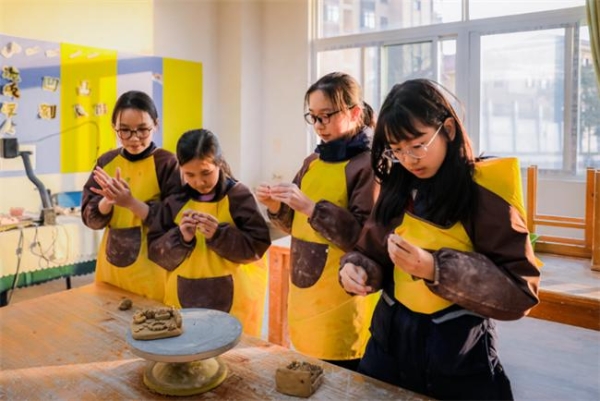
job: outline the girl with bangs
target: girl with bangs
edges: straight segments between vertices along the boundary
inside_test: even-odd
[[[372,108],[363,100],[361,87],[355,79],[346,73],[333,72],[323,76],[308,88],[304,98],[306,108],[305,121],[312,126],[320,141],[314,152],[305,158],[292,183],[261,184],[256,191],[257,199],[266,206],[270,220],[283,231],[291,234],[291,257],[290,286],[288,300],[288,326],[291,342],[297,351],[355,371],[369,338],[368,326],[377,300],[377,294],[366,297],[354,297],[344,291],[338,284],[339,258],[346,252],[352,250],[374,203],[376,188],[370,161],[369,145],[374,119]]]
[[[271,243],[268,226],[250,189],[233,177],[216,135],[207,129],[196,129],[185,132],[178,140],[176,154],[185,185],[179,192],[167,198],[150,228],[148,235],[150,259],[166,270],[164,304],[178,308],[205,308],[218,310],[229,313],[240,320],[245,334],[257,337],[261,335],[267,284],[267,270],[264,255]]]
[[[516,158],[475,158],[463,125],[438,84],[429,80],[417,79],[395,85],[387,96],[380,111],[373,141],[371,163],[381,188],[379,197],[356,248],[342,257],[339,278],[344,289],[350,293],[364,295],[383,289],[371,323],[372,336],[359,366],[359,371],[370,376],[439,399],[513,399],[511,386],[498,357],[494,319],[515,320],[524,316],[538,303],[539,267],[530,242],[523,203],[519,165]]]

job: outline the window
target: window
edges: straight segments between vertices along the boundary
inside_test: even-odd
[[[385,29],[388,25],[388,18],[386,17],[380,17],[380,27],[381,29]]]
[[[343,25],[339,24],[321,30],[312,44],[319,66],[313,69],[314,80],[328,70],[343,70],[360,79],[367,101],[377,110],[392,85],[410,78],[424,77],[434,79],[456,94],[462,103],[457,110],[464,120],[476,152],[496,156],[517,155],[523,166],[537,164],[541,173],[565,176],[582,176],[586,167],[600,168],[600,99],[595,79],[584,5],[585,0],[521,1],[481,0],[398,0],[378,1],[356,0],[353,5],[345,5]],[[313,0],[320,4],[340,4],[340,0]],[[315,24],[323,28],[325,24],[319,18]]]
[[[570,7],[585,6],[585,0],[567,0],[537,1],[527,0],[517,1],[495,0],[469,0],[469,17],[472,19],[477,19],[513,15],[553,10]]]
[[[322,18],[318,18],[317,23],[319,38],[326,38],[341,35],[349,35],[371,31],[375,26],[375,21],[382,16],[387,17],[388,23],[380,27],[385,30],[407,28],[461,20],[461,5],[460,0],[392,0],[382,1],[378,4],[372,0],[356,0],[350,3],[344,2],[343,8],[353,14],[354,23],[350,25],[336,19],[337,24],[332,24],[333,20],[327,14]],[[334,7],[339,10],[340,0],[313,0],[327,11],[329,7]],[[368,15],[373,12],[373,16]]]
[[[375,13],[370,11],[366,11],[363,15],[363,27],[369,29],[374,29],[375,27]]]
[[[326,22],[337,23],[339,22],[339,7],[334,5],[328,4],[326,5],[325,6],[325,15],[324,19]]]

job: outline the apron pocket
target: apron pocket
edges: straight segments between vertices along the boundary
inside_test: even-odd
[[[177,277],[177,293],[180,303],[183,308],[204,308],[217,310],[229,313],[232,307],[234,287],[233,278],[230,274],[226,276],[209,278],[188,278],[180,276]]]
[[[298,239],[292,237],[291,246],[291,280],[294,285],[300,288],[308,288],[312,286],[318,281],[322,274],[327,260],[328,250],[328,245],[309,242]]]
[[[129,228],[108,228],[108,234],[106,246],[106,255],[108,262],[117,267],[125,268],[131,265],[137,260],[140,253],[142,240],[142,232],[141,227],[133,227]]]

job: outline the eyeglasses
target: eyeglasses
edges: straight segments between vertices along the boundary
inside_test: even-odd
[[[342,110],[338,110],[333,112],[328,113],[324,113],[318,116],[313,114],[309,113],[304,114],[305,121],[309,124],[313,125],[317,123],[318,122],[322,124],[322,125],[326,125],[329,123],[332,116],[340,112]]]
[[[131,138],[134,134],[140,139],[145,139],[149,136],[153,129],[153,127],[140,127],[136,129],[122,128],[115,129],[120,138],[127,140]]]
[[[420,159],[424,158],[427,154],[428,148],[433,142],[442,128],[443,124],[441,124],[438,128],[435,133],[431,138],[426,144],[421,144],[413,146],[408,149],[404,150],[400,149],[394,149],[388,148],[384,150],[383,155],[384,157],[393,162],[399,161],[403,156],[403,155],[407,155],[415,159]]]

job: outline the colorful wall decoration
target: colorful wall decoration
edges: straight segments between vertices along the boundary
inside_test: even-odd
[[[174,152],[178,137],[186,130],[202,127],[202,64],[183,60],[121,53],[116,51],[63,43],[48,42],[0,35],[0,137],[15,136],[21,148],[34,148],[35,174],[75,173],[91,171],[98,156],[108,150],[118,146],[111,122],[112,107],[120,94],[132,89],[146,91],[155,100],[160,118],[159,130],[153,138],[158,145]],[[5,171],[0,168],[0,177],[25,175],[24,169]]]

